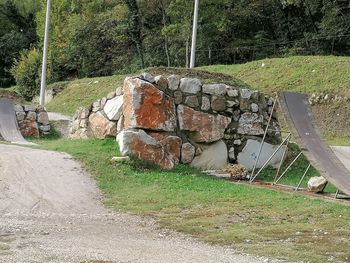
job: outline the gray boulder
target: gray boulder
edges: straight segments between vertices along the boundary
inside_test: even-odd
[[[203,93],[204,93],[217,96],[225,96],[227,93],[228,86],[224,84],[205,84],[207,85],[203,85]]]
[[[261,143],[256,140],[249,139],[246,144],[242,151],[238,154],[237,158],[237,162],[245,167],[250,171],[254,169],[253,168],[257,158]],[[262,166],[269,158],[277,148],[279,146],[270,144],[265,142],[263,146],[262,150],[257,166],[258,169],[262,167]],[[268,165],[273,166],[271,167],[277,168],[283,156],[284,151],[286,146],[282,146],[279,150],[271,160],[269,161]]]
[[[199,144],[200,148],[202,149],[202,153],[198,156],[195,157],[191,163],[191,166],[202,170],[221,169],[227,166],[228,162],[228,153],[226,144],[221,140],[220,141],[210,144]]]
[[[49,120],[48,113],[46,112],[39,112],[37,115],[37,122],[44,125],[48,125],[49,124]]]
[[[308,182],[308,191],[316,193],[321,192],[323,190],[327,183],[327,181],[324,177],[320,176],[318,177],[311,177]]]
[[[200,80],[195,78],[182,78],[180,81],[180,90],[183,92],[194,94],[196,94],[201,91],[202,84]]]
[[[195,155],[196,150],[194,146],[192,144],[188,143],[183,143],[181,149],[181,162],[185,164],[191,163]]]
[[[263,120],[263,116],[256,113],[247,112],[243,114],[242,114],[239,120],[238,133],[238,134],[251,135],[263,135],[264,131],[262,127]]]
[[[181,77],[177,75],[172,75],[168,77],[168,88],[171,90],[175,91],[179,89]]]
[[[104,111],[110,121],[115,121],[119,120],[123,110],[123,96],[121,95],[107,101],[104,107]]]

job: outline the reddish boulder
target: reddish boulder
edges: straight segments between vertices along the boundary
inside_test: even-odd
[[[148,134],[162,144],[166,152],[172,156],[174,163],[174,164],[178,164],[180,161],[181,152],[182,140],[181,138],[176,136],[170,135],[169,134],[165,132],[161,133],[157,132],[150,132],[152,133],[148,133]]]
[[[39,137],[39,128],[37,123],[36,120],[26,119],[27,120],[20,121],[19,124],[19,128],[21,132],[21,134],[25,137]]]
[[[164,169],[168,170],[173,168],[177,164],[178,160],[176,156],[179,156],[177,148],[181,148],[176,146],[179,142],[178,138],[171,138],[176,136],[170,136],[166,138],[161,142],[149,135],[143,130],[134,129],[132,130],[124,130],[118,134],[117,139],[119,146],[120,151],[123,156],[129,156],[138,160],[144,161],[148,163],[156,165]],[[176,144],[172,143],[176,140]]]
[[[110,121],[100,112],[95,112],[97,113],[92,113],[89,117],[89,131],[94,138],[103,139],[110,136],[116,136],[117,134],[117,124],[114,122]]]
[[[174,99],[166,95],[149,82],[136,78],[127,78],[124,83],[124,99],[123,110],[125,129],[136,128],[158,131],[174,131],[176,128],[176,116]]]
[[[181,130],[190,132],[189,136],[193,141],[198,142],[214,142],[219,140],[224,137],[224,133],[231,121],[231,119],[225,116],[221,115],[214,115],[206,113],[193,110],[193,109],[183,105],[179,105],[177,109],[178,114],[179,124]]]

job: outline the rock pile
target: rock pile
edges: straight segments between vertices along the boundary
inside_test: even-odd
[[[18,122],[19,128],[23,136],[28,137],[38,137],[41,135],[45,135],[50,133],[51,127],[49,121],[48,115],[44,107],[40,106],[24,105],[15,104],[14,109],[15,109],[16,117]]]
[[[71,138],[104,138],[108,136],[116,136],[122,154],[154,164],[169,170],[179,163],[190,164],[201,169],[218,169],[226,166],[228,161],[234,163],[244,148],[248,139],[253,140],[258,140],[263,136],[272,107],[273,101],[259,92],[223,84],[204,84],[197,78],[183,78],[177,75],[165,76],[155,76],[145,73],[138,77],[130,77],[125,79],[124,86],[106,97],[93,103],[90,108],[86,109],[81,108],[75,115],[71,128]],[[274,116],[267,136],[268,140],[276,142],[280,140],[278,121]]]
[[[323,93],[314,93],[309,97],[309,101],[310,105],[323,104],[327,104],[333,102],[349,102],[350,100],[350,98],[345,96],[335,95],[329,93],[325,93],[321,92]]]
[[[112,92],[105,97],[96,101],[92,104],[90,108],[79,108],[74,116],[70,129],[70,137],[74,139],[78,139],[97,138],[102,139],[108,137],[114,137],[117,135],[118,127],[117,128],[119,119],[121,125],[123,118],[122,119],[123,97],[121,94],[122,90],[118,88],[116,92]]]

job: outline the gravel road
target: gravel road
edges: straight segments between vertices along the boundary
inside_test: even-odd
[[[159,228],[153,220],[110,211],[101,205],[101,196],[94,182],[78,163],[73,160],[69,155],[65,154],[21,147],[17,146],[0,144],[0,262],[12,263],[33,262],[127,262],[233,262],[237,263],[276,262],[268,259],[236,254],[233,249],[208,245],[183,235]]]

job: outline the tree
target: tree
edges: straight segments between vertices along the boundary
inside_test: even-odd
[[[0,87],[6,87],[14,84],[14,79],[10,72],[10,70],[15,60],[20,56],[20,52],[25,49],[28,49],[36,44],[37,40],[35,18],[35,14],[40,8],[38,1],[34,0],[33,1],[25,0],[21,1],[17,0],[0,0]]]
[[[141,25],[139,9],[138,5],[136,0],[123,0],[126,5],[127,6],[129,11],[128,14],[128,33],[134,44],[136,48],[141,64],[141,68],[145,67],[143,48],[141,30],[142,25]]]

